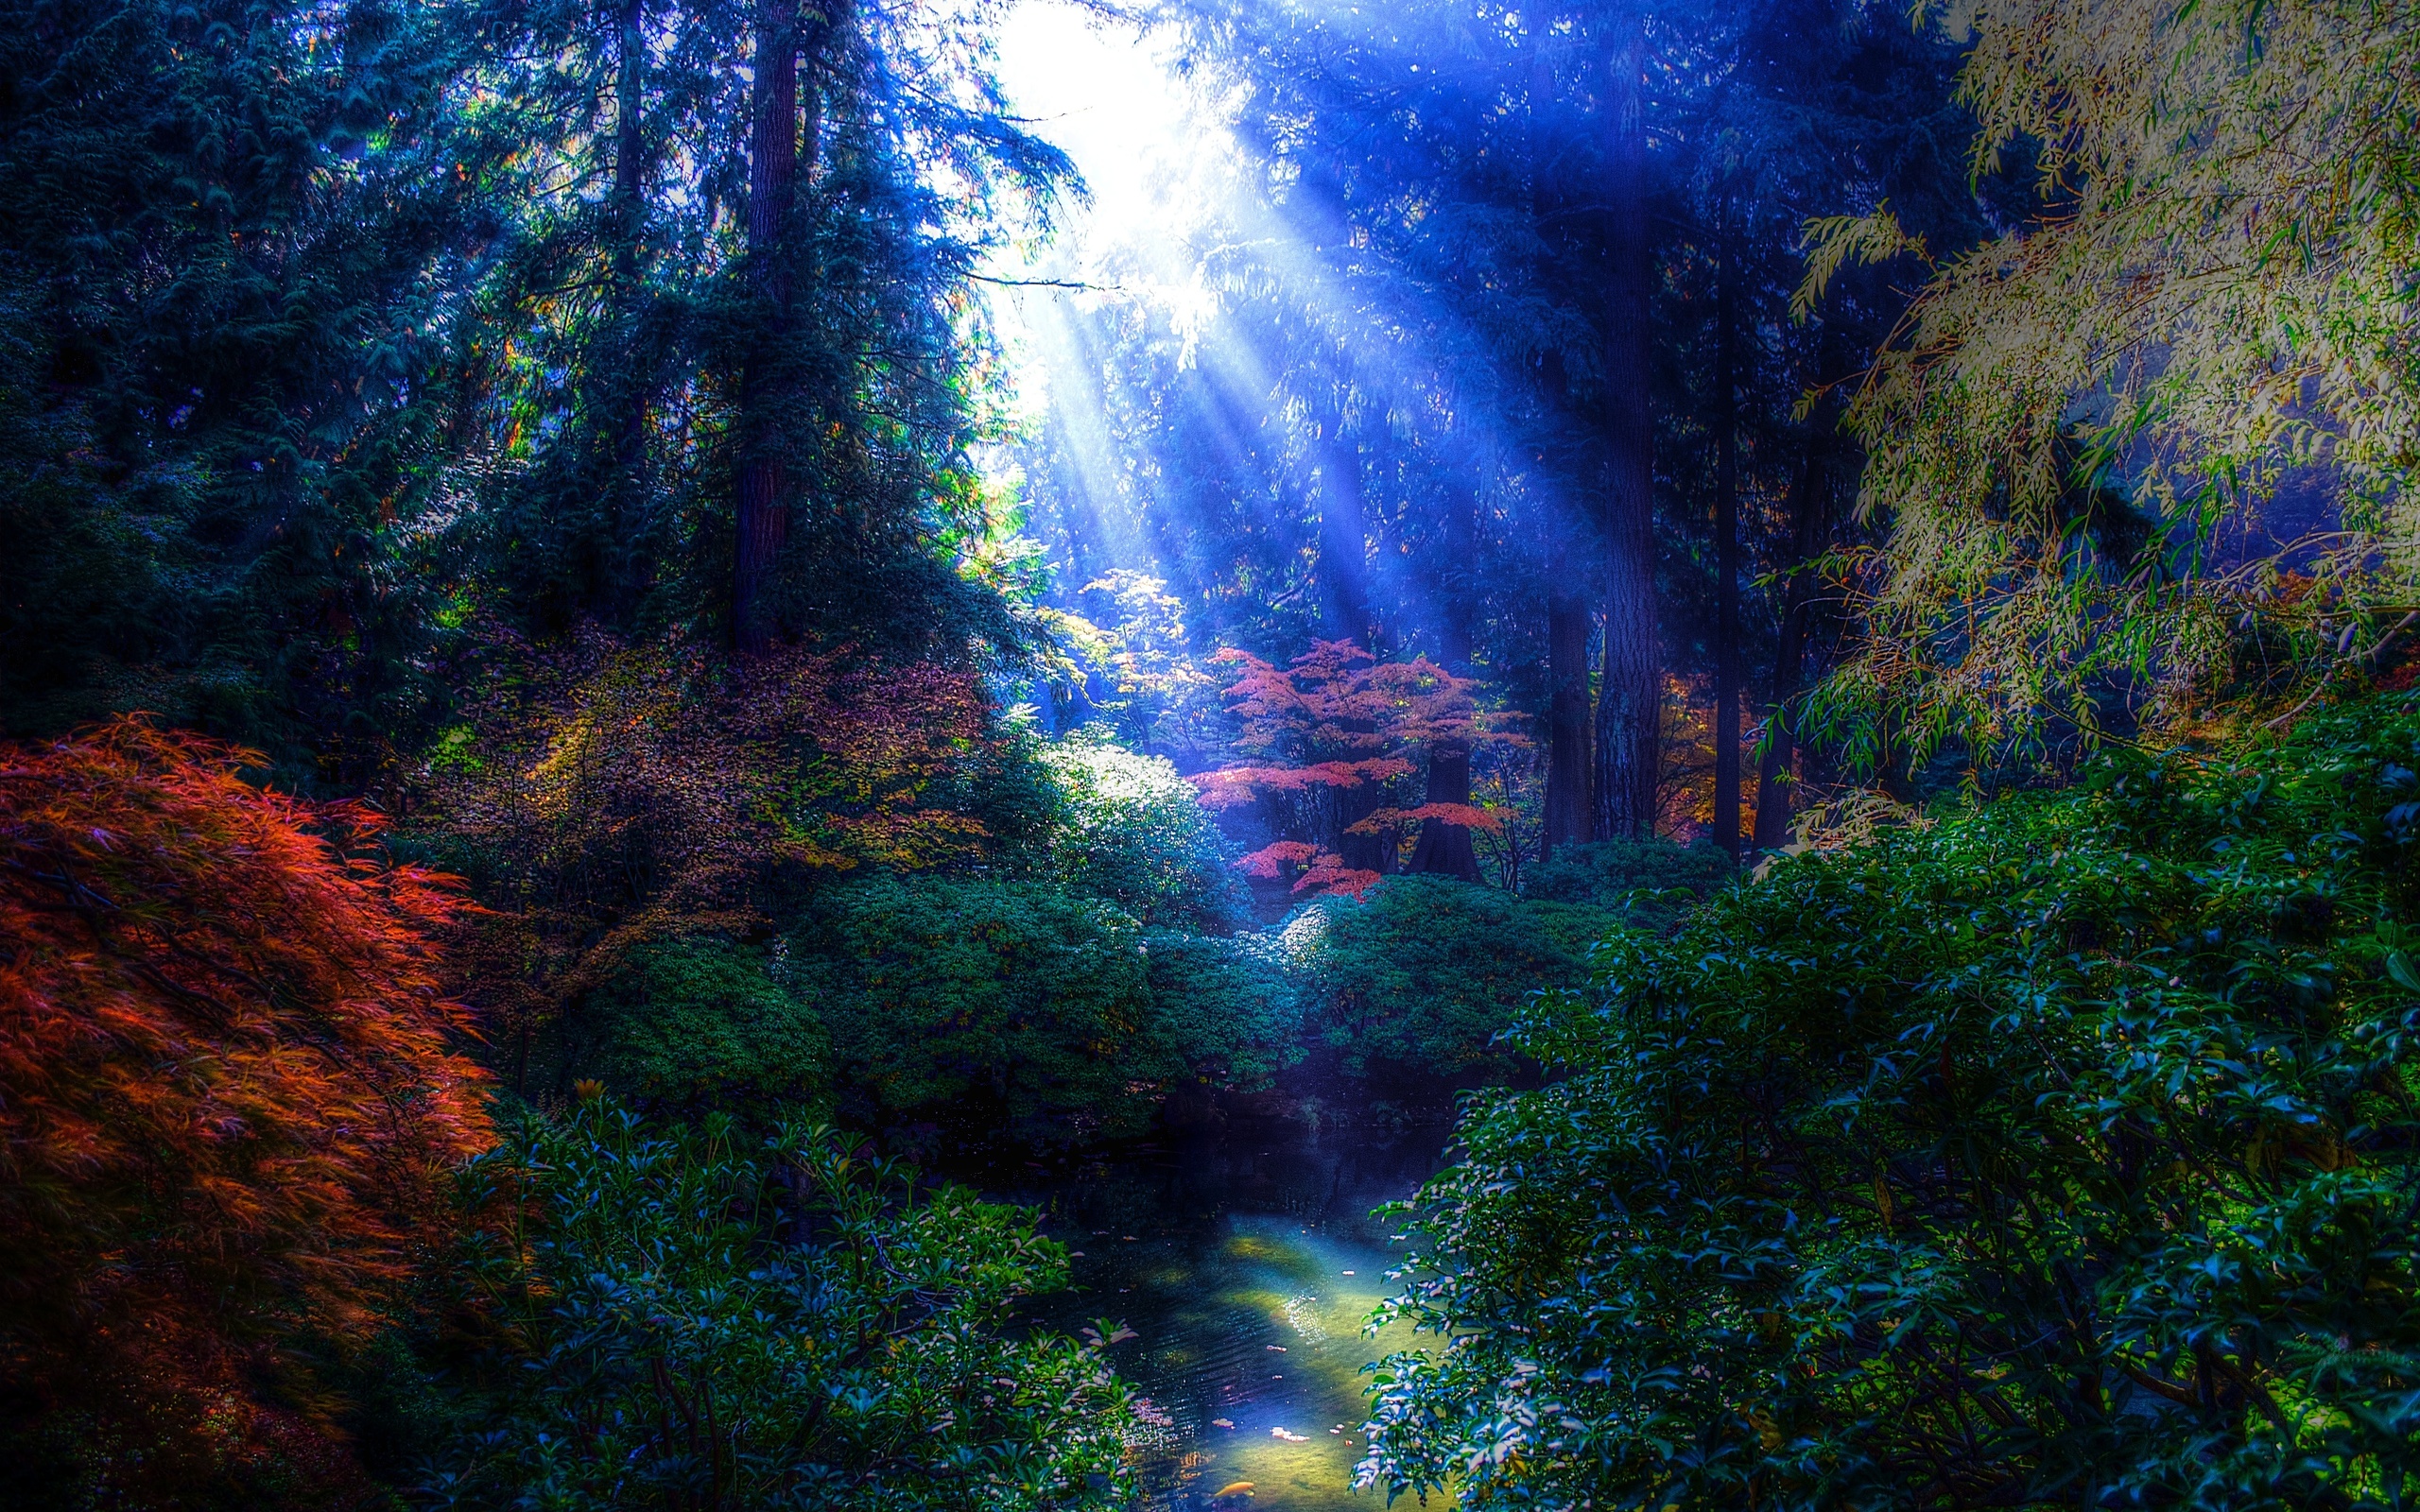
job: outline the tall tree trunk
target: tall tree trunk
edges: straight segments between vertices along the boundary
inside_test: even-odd
[[[1481,877],[1468,828],[1431,817],[1425,821],[1408,868],[1410,872],[1443,874],[1476,883]],[[1439,740],[1429,747],[1425,802],[1469,806],[1472,795],[1471,751],[1467,743]]]
[[[1643,73],[1646,60],[1643,24],[1635,9],[1619,18],[1609,59],[1611,252],[1607,292],[1606,360],[1608,459],[1603,515],[1606,556],[1604,655],[1597,712],[1591,833],[1597,839],[1651,837],[1656,828],[1662,682],[1654,566],[1649,215],[1647,200]]]
[[[1788,779],[1796,752],[1790,705],[1801,688],[1812,611],[1812,586],[1804,572],[1792,572],[1786,589],[1768,716],[1768,730],[1761,758],[1753,845],[1760,850],[1775,850],[1787,841],[1791,830],[1792,792]],[[1794,566],[1804,567],[1820,554],[1826,527],[1828,482],[1820,443],[1811,441],[1789,495]]]
[[[766,600],[792,522],[783,445],[798,402],[796,382],[785,374],[798,321],[796,281],[802,232],[801,198],[815,171],[820,146],[821,62],[847,16],[847,0],[812,0],[803,16],[797,0],[759,0],[756,46],[757,73],[751,142],[748,248],[752,284],[769,315],[742,371],[740,429],[744,451],[738,485],[734,593],[734,643],[744,651],[763,650],[778,628]]]
[[[1540,859],[1550,856],[1555,849],[1585,842],[1590,826],[1589,782],[1591,774],[1588,644],[1591,627],[1587,604],[1576,590],[1567,553],[1560,553],[1550,575],[1555,582],[1547,602],[1549,678],[1548,767]]]
[[[1474,883],[1480,881],[1480,870],[1468,827],[1432,816],[1424,821],[1407,869],[1413,873],[1444,874]],[[1440,740],[1429,744],[1424,802],[1470,806],[1473,789],[1472,751],[1467,742]],[[1475,654],[1474,607],[1469,592],[1445,587],[1441,594],[1445,606],[1441,631],[1442,662],[1456,676],[1470,675]],[[1451,560],[1462,572],[1472,571],[1477,561],[1478,527],[1477,490],[1462,489],[1453,493],[1446,526]]]
[[[1348,868],[1374,872],[1382,876],[1393,874],[1397,868],[1399,834],[1391,828],[1373,833],[1352,833],[1351,827],[1389,805],[1385,783],[1365,782],[1357,786],[1337,790],[1334,802],[1337,853]]]
[[[616,130],[614,198],[621,239],[620,251],[633,255],[638,236],[644,153],[644,102],[646,46],[644,32],[644,0],[624,0],[617,39]]]
[[[1549,858],[1557,848],[1585,843],[1590,831],[1590,669],[1586,661],[1591,624],[1585,585],[1593,575],[1577,563],[1586,558],[1572,548],[1577,521],[1558,517],[1552,524],[1557,536],[1548,557],[1546,610],[1548,651],[1547,781],[1540,839],[1540,860]],[[1530,19],[1523,39],[1528,51],[1527,150],[1532,226],[1537,244],[1535,277],[1542,295],[1552,287],[1554,267],[1547,230],[1558,210],[1545,112],[1558,92],[1553,63],[1543,43],[1550,18],[1541,15]],[[1534,364],[1542,412],[1550,436],[1560,433],[1568,398],[1566,369],[1560,352],[1549,348],[1538,352]]]
[[[628,344],[645,320],[641,257],[647,222],[644,179],[646,153],[644,128],[646,61],[644,0],[625,0],[618,29],[614,169],[613,198],[614,284],[623,305],[622,338]],[[652,398],[648,374],[622,366],[613,378],[621,413],[614,441],[610,516],[611,537],[606,548],[612,564],[603,586],[608,611],[618,618],[642,588],[645,554],[646,423]]]
[[[1726,853],[1737,856],[1740,850],[1740,730],[1741,702],[1738,610],[1737,468],[1736,378],[1735,243],[1725,206],[1719,228],[1716,387],[1719,456],[1715,518],[1717,585],[1715,747],[1716,750],[1714,839]]]
[[[762,651],[770,642],[775,627],[765,601],[789,525],[783,430],[786,387],[773,378],[790,325],[792,249],[788,238],[796,209],[799,124],[797,0],[759,0],[755,25],[753,118],[752,124],[747,250],[752,290],[765,308],[767,320],[744,367],[740,398],[740,429],[744,450],[738,477],[733,614],[735,643],[741,651]]]
[[[1323,636],[1332,640],[1346,640],[1369,649],[1374,634],[1366,581],[1367,546],[1357,445],[1344,432],[1341,399],[1322,422],[1319,458],[1319,571]]]

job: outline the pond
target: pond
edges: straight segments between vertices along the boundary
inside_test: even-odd
[[[1045,1320],[1070,1331],[1109,1319],[1137,1334],[1110,1350],[1120,1370],[1153,1405],[1155,1442],[1146,1467],[1150,1508],[1176,1512],[1375,1512],[1384,1494],[1353,1490],[1354,1468],[1365,1452],[1366,1364],[1416,1342],[1402,1324],[1371,1338],[1364,1332],[1406,1247],[1375,1207],[1409,1196],[1442,1164],[1450,1119],[1409,1116],[1386,1104],[1354,1108],[1348,1119],[1322,1098],[1270,1095],[1172,1109],[1160,1138],[1056,1166],[991,1173],[994,1194],[1045,1210],[1047,1230],[1076,1250],[1076,1294],[1054,1300]]]

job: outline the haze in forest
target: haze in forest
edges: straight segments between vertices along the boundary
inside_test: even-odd
[[[1476,1507],[2405,1507],[2420,1497],[2420,12],[2411,0],[2022,0],[1996,9],[1816,0],[0,0],[0,1508],[934,1512],[1357,1512],[1400,1502]]]

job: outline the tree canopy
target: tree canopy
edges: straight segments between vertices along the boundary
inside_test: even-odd
[[[2419,400],[2409,359],[2414,243],[2411,16],[2395,6],[2147,6],[2090,0],[1979,13],[1959,89],[1979,121],[1972,157],[1980,172],[2023,142],[2034,146],[2038,213],[1970,250],[1946,256],[1887,211],[1815,224],[1803,308],[1848,259],[1919,258],[1928,281],[1849,405],[1848,420],[1869,451],[1858,507],[1890,528],[1863,588],[1864,640],[1828,701],[1914,710],[1922,740],[2025,738],[2048,717],[2088,727],[2190,707],[2227,673],[2247,633],[2293,641],[2320,657],[2326,677],[2377,661],[2381,627],[2405,613],[2416,558],[2409,489]]]
[[[2413,511],[2420,11],[2406,0],[2012,0],[1996,3],[1310,0],[0,0],[0,1503],[136,1512],[458,1508],[1329,1508],[1357,1490],[1536,1508],[2408,1507],[2420,1498],[2411,1218],[2420,576]]]

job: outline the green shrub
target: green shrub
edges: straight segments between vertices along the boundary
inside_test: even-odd
[[[1468,1156],[1420,1198],[1428,1259],[1395,1311],[1447,1336],[1432,1354],[1389,1360],[1379,1373],[1372,1464],[1398,1490],[1466,1473],[1465,1502],[1501,1507],[2408,1506],[2420,1467],[2420,1142],[2411,1056],[2420,1025],[2420,714],[2401,697],[2303,721],[2289,740],[2251,739],[2218,753],[2102,757],[2079,791],[2008,799],[1841,853],[1782,860],[1761,883],[1720,892],[1672,938],[1624,931],[1601,952],[1593,986],[1543,998],[1513,1041],[1564,1075],[1540,1091],[1482,1095],[1461,1125]]]
[[[1447,1075],[1500,1074],[1512,1063],[1491,1043],[1513,1020],[1522,1002],[1542,987],[1576,984],[1584,977],[1589,945],[1617,925],[1616,916],[1584,904],[1530,902],[1493,888],[1421,874],[1382,880],[1361,902],[1340,897],[1322,899],[1301,910],[1279,936],[1287,962],[1302,986],[1311,1032],[1339,1052],[1348,1074],[1363,1074],[1373,1059]]]
[[[1225,937],[1155,932],[1144,936],[1155,1033],[1171,1057],[1185,1065],[1199,1081],[1250,1091],[1264,1088],[1276,1071],[1300,1060],[1301,1001],[1275,941],[1259,934]]]
[[[1213,933],[1228,933],[1249,919],[1249,894],[1232,868],[1232,853],[1194,790],[1167,761],[1125,750],[1088,730],[1041,747],[1040,758],[1051,777],[1060,800],[1050,832],[1050,870],[1067,886],[1111,902],[1146,923]]]
[[[623,1096],[695,1108],[799,1108],[828,1105],[832,1068],[830,1039],[813,1005],[775,980],[766,952],[707,936],[648,947],[592,998],[579,1026],[586,1040],[569,1057],[573,1074],[594,1076]]]
[[[1667,841],[1614,840],[1570,847],[1529,870],[1522,890],[1530,900],[1587,905],[1617,913],[1636,926],[1661,932],[1675,927],[1693,906],[1735,877],[1737,867],[1726,851],[1707,841],[1685,848]]]
[[[1135,1133],[1152,1116],[1148,1090],[1185,1070],[1151,1030],[1151,997],[1137,921],[1106,903],[1037,882],[923,876],[869,878],[824,890],[790,937],[794,992],[815,1005],[829,1032],[840,1075],[884,1117],[965,1108],[971,1098],[996,1105],[1011,1138]]]
[[[1116,907],[1042,881],[929,877],[861,879],[825,889],[770,951],[704,936],[645,948],[554,1036],[547,1077],[562,1090],[591,1076],[620,1096],[692,1110],[717,1108],[766,1120],[843,1103],[874,1121],[962,1114],[973,1106],[1003,1111],[1011,1137],[1126,1136],[1148,1125],[1161,1086],[1177,1079],[1257,1087],[1298,1056],[1298,998],[1272,944],[1261,936],[1219,937],[1144,929]]]
[[[1124,1505],[1133,1492],[1121,1459],[1134,1407],[1097,1348],[1011,1322],[1021,1297],[1067,1284],[1066,1251],[1035,1232],[1030,1212],[981,1202],[960,1188],[918,1191],[908,1174],[879,1161],[846,1159],[828,1132],[791,1126],[752,1153],[723,1119],[653,1129],[600,1098],[554,1120],[536,1120],[468,1173],[466,1201],[486,1221],[461,1267],[458,1315],[477,1320],[476,1348],[456,1341],[454,1435],[417,1490],[422,1505],[553,1509],[752,1507],[911,1512],[942,1507],[1065,1512]]]

